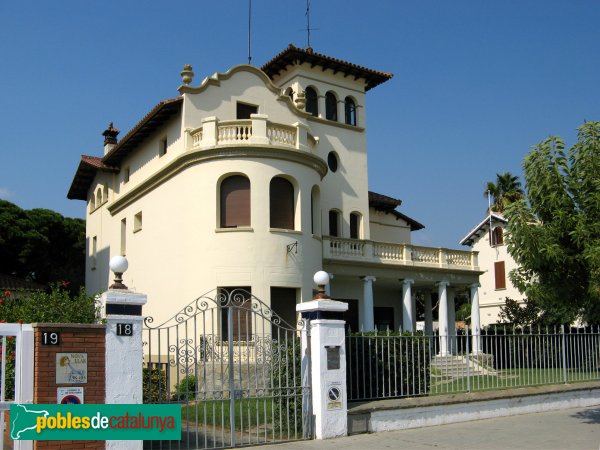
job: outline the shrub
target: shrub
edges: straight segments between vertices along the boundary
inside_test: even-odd
[[[157,368],[151,368],[147,367],[143,369],[143,403],[164,403],[168,402],[170,397],[168,389],[166,372]]]
[[[191,374],[180,380],[176,387],[173,399],[175,401],[187,402],[196,399],[198,385],[198,381],[196,375]]]
[[[430,384],[430,373],[429,368],[431,351],[428,338],[418,334],[391,332],[385,334],[374,332],[354,333],[346,340],[348,399],[353,400],[387,397],[386,398],[424,395],[428,393]]]

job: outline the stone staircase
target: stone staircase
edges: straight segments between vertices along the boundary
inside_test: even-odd
[[[465,355],[453,355],[441,356],[437,355],[432,359],[430,367],[433,378],[438,378],[453,379],[466,377],[468,372],[470,376],[489,375],[495,375],[496,371],[493,368],[493,360],[491,355],[482,355],[475,356],[469,355],[469,370],[467,370],[467,359]]]

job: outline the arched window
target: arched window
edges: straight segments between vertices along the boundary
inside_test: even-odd
[[[497,227],[493,229],[491,237],[491,245],[493,246],[502,245],[503,243],[503,230],[501,227]]]
[[[334,121],[337,121],[337,98],[333,92],[330,91],[326,93],[325,104],[326,102],[326,119]]]
[[[234,175],[226,178],[221,182],[220,191],[220,228],[233,228],[237,227],[250,226],[251,222],[250,191],[250,182],[247,177],[240,175]]]
[[[350,215],[350,238],[355,239],[360,239],[361,229],[360,230],[361,221],[361,217],[360,213],[356,212],[352,212]]]
[[[349,97],[345,97],[345,123],[351,125],[356,126],[357,122],[356,117],[356,105],[353,99]]]
[[[305,91],[306,111],[314,116],[318,116],[318,99],[316,91],[312,87],[307,87]]]
[[[293,101],[293,95],[294,93],[292,87],[289,87],[284,91],[284,95],[289,96]]]
[[[100,188],[98,188],[96,194],[96,205],[99,206],[101,205],[103,201],[102,200],[102,189]]]
[[[335,237],[339,237],[341,234],[341,222],[340,224],[341,215],[339,211],[333,209],[329,211],[329,235]]]
[[[294,187],[291,182],[281,177],[274,177],[270,183],[270,228],[291,229],[295,229],[295,212]]]

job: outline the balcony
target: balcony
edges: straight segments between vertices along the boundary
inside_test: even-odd
[[[349,261],[419,267],[424,268],[438,268],[456,270],[479,271],[477,252],[430,247],[425,247],[407,244],[388,243],[323,236],[323,256],[325,260],[342,261]]]
[[[310,152],[314,152],[319,140],[309,133],[306,125],[297,122],[291,125],[271,122],[266,115],[252,114],[251,119],[239,120],[219,120],[215,117],[209,117],[202,120],[202,127],[186,130],[188,134],[188,148],[199,149],[226,146],[254,145],[267,146],[273,146]]]

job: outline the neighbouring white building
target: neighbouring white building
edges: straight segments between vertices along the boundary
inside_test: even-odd
[[[86,291],[93,293],[106,290],[111,281],[108,266],[110,256],[126,254],[130,267],[123,277],[126,286],[149,295],[145,313],[155,317],[155,321],[166,320],[199,295],[216,288],[245,287],[285,318],[294,323],[296,303],[313,298],[313,274],[320,268],[332,274],[331,297],[349,302],[348,322],[354,327],[372,331],[375,327],[411,330],[415,328],[417,291],[430,332],[432,319],[439,317],[442,328],[454,329],[454,294],[467,291],[476,302],[479,273],[477,252],[411,245],[411,234],[424,226],[396,210],[401,201],[369,191],[367,175],[366,93],[393,76],[291,45],[261,68],[242,64],[193,84],[194,73],[189,65],[184,68],[178,97],[160,102],[119,141],[112,123],[105,132],[104,156],[82,156],[67,197],[87,201],[87,240]]]
[[[470,246],[478,253],[480,267],[483,272],[480,278],[481,287],[479,291],[481,326],[483,326],[499,322],[500,307],[505,305],[506,297],[519,301],[523,301],[523,296],[512,283],[509,277],[510,271],[518,267],[517,264],[509,253],[504,237],[505,231],[508,221],[501,213],[492,212],[460,241],[460,244]]]

